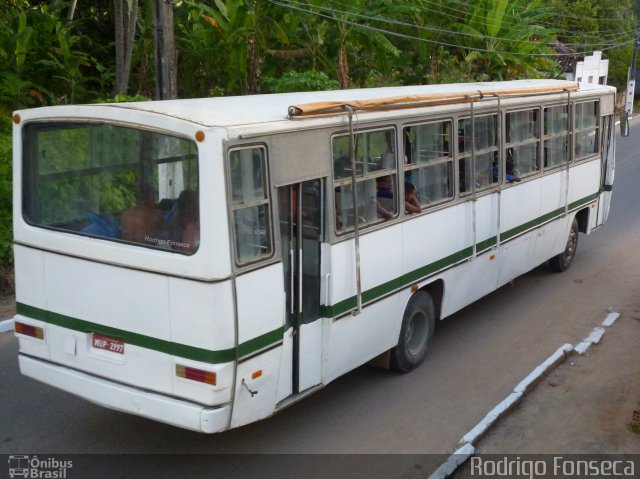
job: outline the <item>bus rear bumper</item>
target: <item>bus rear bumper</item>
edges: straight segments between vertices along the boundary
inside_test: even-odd
[[[20,370],[22,374],[105,407],[112,409],[137,415],[183,428],[205,433],[214,433],[228,429],[231,406],[227,405],[216,407],[208,407],[187,401],[131,387],[65,367],[20,354],[19,359]]]

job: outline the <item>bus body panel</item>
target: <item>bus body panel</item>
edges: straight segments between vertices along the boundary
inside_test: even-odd
[[[576,202],[582,201],[586,198],[590,198],[594,201],[599,193],[600,187],[600,180],[601,162],[597,160],[586,161],[577,164],[571,169],[569,185],[569,205],[571,206]]]
[[[397,344],[402,319],[402,315],[398,315],[398,311],[403,309],[410,296],[410,292],[408,289],[392,295],[383,301],[379,301],[367,306],[361,314],[347,314],[331,322],[330,332],[326,345],[326,379],[327,383],[374,358]]]
[[[199,351],[224,351],[233,349],[235,338],[233,334],[233,299],[229,281],[217,284],[206,284],[118,267],[16,246],[16,273],[18,313],[15,320],[44,328],[44,341],[20,335],[20,352],[74,369],[154,391],[183,397],[209,405],[230,401],[233,378],[232,362],[224,361],[214,364],[200,360]],[[175,376],[177,365],[207,370],[216,373],[217,383],[211,386]],[[93,340],[97,334],[123,341],[122,351],[109,351],[95,347]],[[30,281],[37,270],[43,282]],[[186,356],[194,355],[195,359],[178,355],[186,345]]]
[[[490,246],[495,244],[498,228],[498,217],[500,209],[500,204],[501,196],[497,193],[493,193],[479,197],[475,202],[475,231],[476,252],[480,252]],[[467,224],[470,230],[473,222]]]
[[[471,221],[471,212],[469,202],[451,205],[445,209],[436,210],[425,215],[417,216],[413,220],[402,223],[403,235],[403,245],[402,270],[406,272],[419,270],[427,265],[431,265],[437,261],[462,251],[472,243],[472,232],[462,226]],[[445,264],[441,265],[434,265],[432,269],[440,269],[451,265]]]
[[[238,363],[232,414],[230,427],[236,427],[256,421],[272,415],[276,406],[280,364],[283,359],[283,350],[282,345]]]
[[[502,215],[501,220],[501,241],[506,241],[511,237],[516,235],[524,228],[528,229],[527,224],[540,218],[542,214],[541,208],[542,198],[542,180],[540,178],[510,186],[502,191],[501,206]]]
[[[88,400],[96,404],[112,409],[144,417],[179,427],[206,433],[220,432],[227,429],[230,415],[230,405],[224,405],[220,407],[208,408],[201,405],[182,400],[148,392],[135,387],[124,385],[71,369],[55,365],[26,356],[19,356],[20,369],[22,373],[39,381]]]
[[[402,273],[403,239],[401,224],[396,224],[372,234],[363,234],[360,239],[361,273],[362,290],[367,291],[400,277]],[[355,257],[349,263],[355,271]],[[420,241],[420,237],[416,237],[415,241]]]
[[[553,171],[552,173],[542,176],[540,180],[542,183],[541,208],[541,215],[545,215],[564,209],[567,195],[567,189],[566,185],[567,172],[566,168],[562,168]]]
[[[238,316],[238,343],[241,344],[278,330],[281,338],[285,318],[284,309],[285,300],[284,291],[275,293],[269,286],[275,284],[283,284],[283,274],[282,263],[276,263],[269,266],[240,275],[235,279]]]

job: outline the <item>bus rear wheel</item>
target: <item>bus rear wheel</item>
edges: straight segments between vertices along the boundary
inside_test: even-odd
[[[428,345],[433,334],[435,323],[435,309],[433,299],[427,291],[417,291],[410,299],[405,310],[398,343],[391,351],[391,369],[401,372],[409,372],[419,365],[425,357]]]
[[[552,270],[558,272],[563,272],[568,270],[575,258],[576,252],[577,252],[579,228],[577,219],[574,217],[569,233],[565,249],[564,251],[550,260],[550,265]]]

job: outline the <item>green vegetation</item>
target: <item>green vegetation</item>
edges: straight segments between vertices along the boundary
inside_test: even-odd
[[[635,24],[635,1],[622,0],[353,0],[182,0],[174,3],[174,25],[177,56],[178,96],[182,98],[376,86],[562,76],[552,43],[561,42],[579,53],[601,49],[609,62],[609,83],[624,86],[631,53]],[[0,25],[0,294],[11,289],[12,248],[11,243],[11,114],[14,110],[49,105],[103,101],[138,101],[155,96],[153,0],[93,0],[77,3],[72,0],[5,0]],[[135,24],[133,42],[123,29]]]

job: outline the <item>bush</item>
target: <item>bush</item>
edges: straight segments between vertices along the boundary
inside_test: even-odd
[[[302,91],[312,91],[335,90],[340,86],[338,81],[330,79],[324,72],[311,71],[299,72],[290,71],[286,73],[279,78],[262,77],[262,85],[267,93],[280,93]]]
[[[12,224],[12,151],[11,122],[9,113],[0,108],[0,296],[13,293],[13,277]]]

